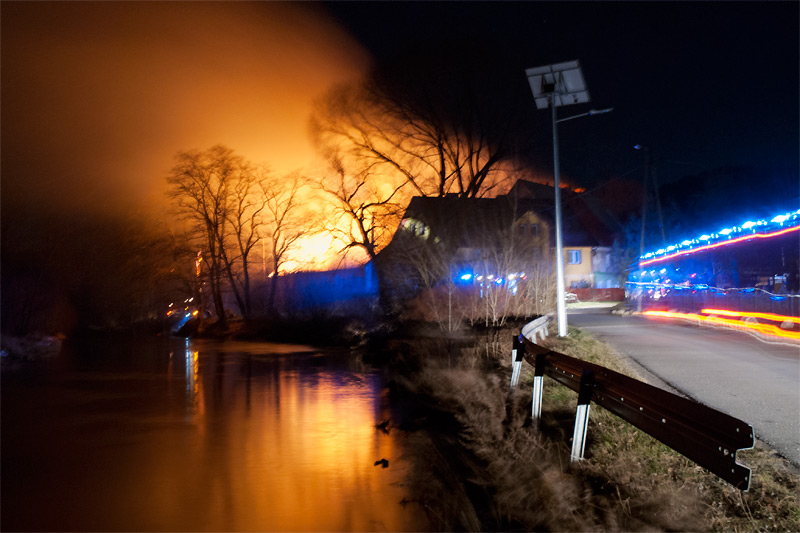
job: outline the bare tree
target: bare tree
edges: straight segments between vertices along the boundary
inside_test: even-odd
[[[429,233],[410,228],[401,228],[400,242],[394,249],[392,260],[398,268],[391,271],[394,275],[391,281],[395,286],[405,287],[409,293],[418,295],[410,303],[409,315],[419,317],[436,322],[443,332],[450,334],[456,332],[461,328],[465,314],[463,304],[463,290],[456,286],[453,277],[451,249],[444,243],[431,238]]]
[[[303,184],[303,178],[298,172],[281,177],[267,175],[260,182],[261,191],[264,201],[264,210],[262,216],[264,228],[264,238],[269,246],[272,269],[271,283],[267,308],[267,313],[271,315],[275,313],[275,305],[280,269],[284,264],[290,251],[301,237],[308,235],[311,231],[311,224],[309,218],[302,213],[299,208],[298,194]]]
[[[474,244],[480,255],[473,263],[473,272],[476,288],[473,292],[473,297],[479,300],[473,304],[473,309],[477,314],[473,316],[473,320],[482,319],[485,326],[501,326],[505,324],[509,312],[512,295],[509,289],[509,278],[516,275],[514,268],[515,250],[513,237],[511,228],[496,228],[485,223],[480,229],[480,233],[476,235]]]
[[[438,93],[438,98],[407,94],[386,82],[374,77],[364,85],[336,87],[318,104],[311,123],[311,130],[317,144],[324,151],[333,147],[371,167],[376,172],[407,185],[403,191],[406,196],[443,196],[451,192],[463,197],[477,197],[486,194],[504,177],[498,170],[499,164],[510,155],[507,131],[497,125],[506,123],[490,109],[484,109],[469,96],[465,97]]]
[[[168,177],[170,188],[169,194],[176,202],[182,214],[190,225],[189,230],[202,247],[202,264],[208,273],[208,282],[216,316],[224,325],[226,318],[223,297],[224,286],[226,280],[243,315],[248,317],[250,309],[248,257],[258,240],[259,215],[265,206],[258,187],[258,176],[250,164],[225,146],[218,145],[204,151],[193,150],[177,153],[176,163]]]
[[[522,276],[517,283],[518,288],[515,299],[515,315],[527,317],[551,313],[556,308],[556,275],[551,261],[543,257],[529,263],[522,272]]]
[[[403,184],[395,185],[380,179],[373,174],[370,166],[354,173],[349,173],[340,157],[335,155],[330,160],[332,174],[319,181],[319,188],[332,202],[335,211],[339,215],[328,225],[328,230],[344,244],[344,251],[354,248],[361,248],[371,260],[375,258],[379,249],[388,242],[399,221],[401,206],[395,201],[400,196]]]
[[[481,253],[474,279],[481,290],[473,292],[477,301],[473,302],[474,318],[480,317],[487,326],[502,326],[510,316],[532,316],[551,312],[555,305],[555,274],[551,266],[549,244],[546,231],[538,232],[538,224],[528,223],[530,214],[525,214],[508,227],[499,230],[490,226],[485,228],[484,236],[479,239]],[[532,227],[537,227],[537,232],[533,232]]]
[[[537,232],[541,221],[530,212],[518,217],[495,204],[482,210],[459,208],[452,204],[453,212],[448,216],[441,216],[438,212],[428,221],[439,227],[432,230],[421,220],[409,219],[404,223],[390,249],[395,274],[390,280],[405,292],[419,295],[411,303],[412,313],[438,322],[443,330],[450,332],[458,328],[463,320],[493,328],[503,326],[510,316],[528,316],[548,313],[554,304],[553,271],[550,267],[547,231]]]
[[[169,194],[175,200],[182,214],[190,225],[189,231],[202,241],[202,246],[206,253],[210,289],[215,312],[221,323],[225,324],[225,310],[222,296],[223,274],[223,264],[220,252],[220,237],[224,232],[226,216],[229,176],[232,171],[229,160],[233,153],[228,148],[218,145],[204,152],[196,151],[179,152],[176,157],[176,163],[168,177],[170,188]]]
[[[235,172],[231,176],[229,204],[226,213],[228,234],[222,234],[222,243],[221,250],[227,276],[238,305],[244,317],[249,318],[252,313],[252,305],[250,285],[250,272],[249,268],[251,252],[260,240],[259,230],[262,224],[261,215],[266,206],[266,198],[262,193],[262,184],[269,172],[265,169],[258,171],[242,159],[237,159]],[[232,240],[233,245],[227,245]]]
[[[536,216],[529,212],[518,219],[511,228],[512,234],[513,251],[508,277],[509,290],[513,295],[511,312],[515,315],[527,317],[548,314],[555,308],[556,296],[556,282],[549,239],[549,232],[546,224]]]
[[[365,88],[369,101],[384,119],[382,129],[389,148],[382,154],[387,164],[402,171],[415,186],[418,194],[424,196],[443,196],[451,192],[469,198],[483,196],[497,185],[502,176],[498,171],[498,165],[510,155],[506,129],[497,126],[506,124],[496,106],[487,107],[487,102],[478,100],[471,85],[460,85],[458,93],[442,87],[438,90],[414,91],[402,85],[398,88],[396,80],[386,81],[374,76]]]

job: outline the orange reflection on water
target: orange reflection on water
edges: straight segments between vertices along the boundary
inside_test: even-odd
[[[403,497],[410,498],[401,485],[407,471],[398,444],[399,432],[382,433],[374,425],[390,415],[376,375],[293,367],[286,358],[266,361],[256,356],[187,349],[187,426],[179,438],[163,445],[146,488],[135,491],[147,499],[148,517],[139,528],[230,531],[255,530],[290,531],[361,531],[427,529],[418,508],[399,505]],[[389,468],[374,465],[381,458],[389,460]]]
[[[393,501],[385,501],[391,492],[387,490],[391,472],[374,466],[375,461],[385,457],[393,464],[396,459],[393,439],[376,430],[375,396],[368,383],[348,383],[344,394],[341,385],[326,375],[312,384],[302,383],[296,376],[288,375],[281,380],[281,402],[279,410],[265,409],[262,413],[263,431],[257,434],[262,441],[249,447],[248,463],[261,470],[271,483],[257,482],[254,488],[273,504],[259,509],[266,514],[260,520],[270,520],[279,530],[368,530],[397,524],[399,516],[391,516],[400,509],[397,503],[401,498],[396,496]]]

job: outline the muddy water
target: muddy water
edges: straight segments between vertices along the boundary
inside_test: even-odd
[[[403,432],[384,433],[374,427],[384,419],[396,419],[380,374],[347,354],[325,354],[305,347],[255,343],[207,342],[172,339],[137,341],[128,339],[87,342],[67,347],[50,363],[2,373],[2,530],[159,531],[401,531],[429,529],[417,505],[406,503]],[[387,458],[388,468],[374,463]]]

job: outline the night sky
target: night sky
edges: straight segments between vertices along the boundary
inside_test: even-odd
[[[315,168],[318,162],[306,135],[311,103],[334,84],[356,79],[373,67],[388,69],[399,79],[422,88],[445,84],[452,73],[487,82],[499,101],[516,101],[529,132],[518,152],[541,174],[552,173],[552,141],[549,111],[536,111],[524,69],[574,59],[581,61],[592,103],[558,110],[562,117],[596,108],[614,107],[610,114],[567,122],[560,126],[562,176],[570,183],[591,188],[619,179],[641,180],[644,157],[633,145],[649,145],[655,155],[659,179],[663,184],[732,164],[774,169],[785,175],[788,200],[798,202],[798,72],[798,2],[409,2],[258,3],[161,2],[2,2],[2,196],[4,217],[18,208],[116,212],[120,208],[164,208],[165,179],[177,151],[225,144],[255,162],[266,161],[279,171]]]
[[[524,73],[525,68],[578,59],[581,63],[592,103],[560,109],[560,118],[594,108],[614,107],[613,113],[560,125],[562,171],[576,183],[591,186],[630,172],[639,178],[644,157],[632,147],[637,144],[649,146],[657,159],[659,181],[668,182],[723,166],[737,165],[768,166],[787,170],[796,183],[798,163],[798,87],[799,11],[797,2],[469,2],[433,3],[334,3],[328,8],[379,62],[392,62],[410,54],[439,53],[442,49],[459,50],[478,59],[469,67],[477,78],[489,72],[506,77],[508,92],[497,97],[531,96]],[[537,112],[530,97],[531,123],[536,131],[531,153],[539,165],[552,166],[550,116],[546,110]],[[443,65],[453,60],[453,53],[440,58]],[[798,184],[789,187],[797,192]]]

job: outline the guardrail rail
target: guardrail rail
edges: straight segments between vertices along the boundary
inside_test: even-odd
[[[517,385],[522,361],[526,361],[534,367],[532,418],[536,424],[541,416],[543,381],[545,375],[578,393],[578,402],[571,457],[574,462],[583,458],[591,401],[635,426],[741,490],[748,491],[752,470],[736,462],[736,451],[743,449],[751,449],[755,442],[755,434],[750,424],[689,399],[671,393],[598,365],[559,353],[538,345],[522,333],[514,339],[512,374],[512,388]]]

